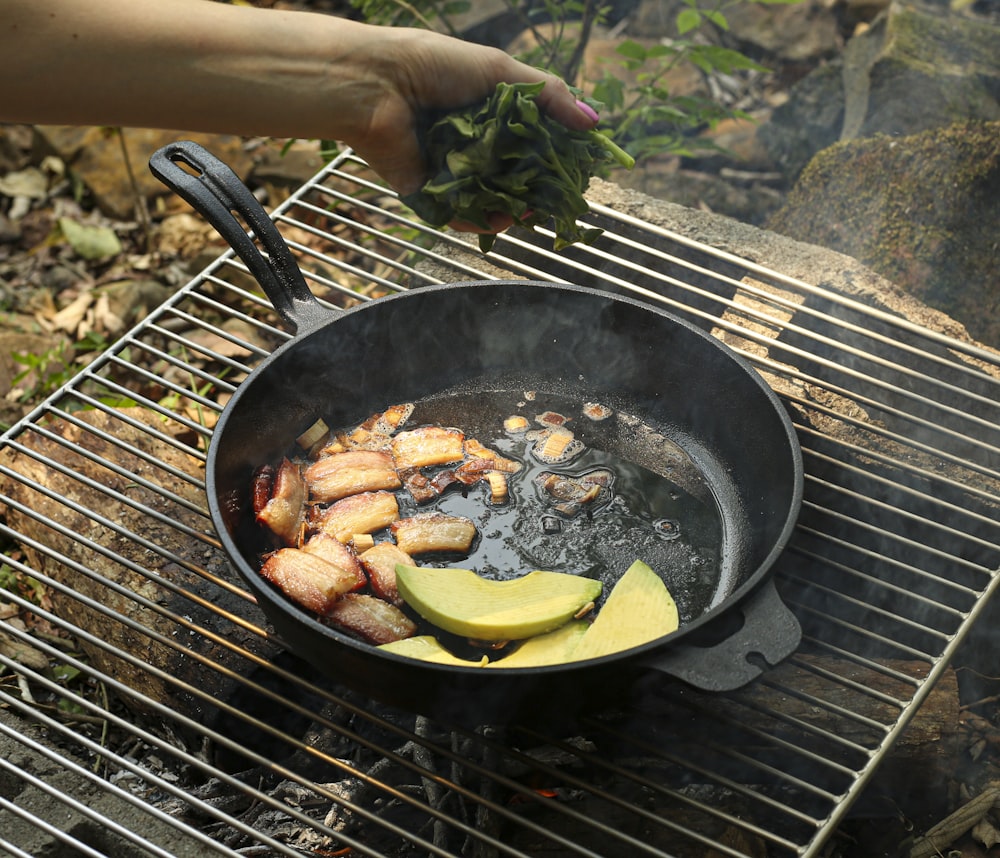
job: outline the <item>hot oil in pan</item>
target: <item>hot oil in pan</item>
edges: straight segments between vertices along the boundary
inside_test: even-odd
[[[448,492],[430,506],[443,512],[473,519],[479,534],[470,555],[419,557],[421,565],[445,565],[472,569],[486,577],[500,579],[517,577],[533,569],[572,572],[604,581],[605,595],[633,561],[641,558],[661,575],[678,604],[682,623],[695,619],[728,595],[722,516],[710,486],[687,454],[677,445],[630,415],[614,411],[599,421],[585,415],[586,404],[559,396],[479,392],[467,395],[453,393],[417,403],[408,426],[435,424],[455,427],[522,465],[522,470],[509,478],[509,500],[504,504],[490,504],[488,490],[480,483],[463,492]],[[541,461],[534,450],[544,427],[536,418],[548,411],[570,418],[565,427],[574,433],[574,454],[564,460]],[[560,502],[559,484],[586,486],[606,482],[608,473],[611,479],[589,503]],[[521,415],[530,423],[527,432],[504,431],[504,418]],[[401,516],[429,511],[399,492]]]

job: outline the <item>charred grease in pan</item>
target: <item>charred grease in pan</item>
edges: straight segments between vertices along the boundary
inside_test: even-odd
[[[569,572],[603,580],[605,595],[634,560],[642,559],[661,575],[679,606],[682,624],[698,617],[729,594],[723,554],[725,536],[717,502],[703,475],[681,448],[640,421],[616,410],[599,420],[587,416],[587,403],[550,395],[481,391],[467,395],[454,392],[418,402],[407,426],[434,424],[455,427],[522,465],[521,471],[509,478],[510,499],[505,504],[491,505],[484,485],[448,492],[431,504],[418,506],[403,492],[399,492],[401,517],[433,509],[474,520],[479,534],[469,556],[422,555],[420,564],[469,568],[486,577],[500,579],[520,576],[533,568]],[[566,426],[574,435],[576,453],[564,461],[542,462],[534,453],[538,432],[544,429],[535,418],[549,411],[570,418]],[[596,475],[600,483],[607,472],[612,478],[591,503],[561,507],[543,485],[549,475],[585,482]],[[529,424],[527,432],[504,432],[504,419],[514,415],[524,416]],[[657,469],[657,473],[631,460],[638,456]]]

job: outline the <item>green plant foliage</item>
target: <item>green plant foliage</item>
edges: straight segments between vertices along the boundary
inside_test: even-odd
[[[473,109],[448,113],[432,124],[422,139],[431,177],[420,191],[402,198],[426,222],[439,227],[460,219],[489,230],[485,213],[509,214],[519,223],[528,227],[554,220],[557,250],[576,241],[592,241],[600,231],[580,229],[575,220],[589,210],[583,195],[591,177],[602,165],[612,160],[629,167],[635,160],[598,131],[576,132],[545,116],[535,101],[544,84],[500,84],[490,98]],[[487,233],[480,238],[481,249],[488,251],[496,237]]]
[[[68,340],[61,341],[51,349],[38,354],[27,352],[13,352],[10,359],[25,368],[12,379],[13,387],[31,382],[22,386],[18,399],[20,403],[35,403],[53,394],[73,379],[93,358],[106,350],[110,344],[106,336],[96,331],[91,331],[71,345]],[[128,407],[137,404],[129,398],[102,394],[97,397],[104,403],[113,407]],[[64,404],[71,410],[79,409],[81,404],[70,401]]]
[[[532,45],[518,59],[555,73],[573,85],[586,86],[594,99],[603,103],[602,120],[614,141],[638,158],[661,153],[691,154],[693,149],[710,150],[717,147],[696,138],[696,134],[726,118],[746,116],[743,112],[723,105],[706,96],[680,95],[669,90],[668,73],[684,64],[693,65],[705,74],[767,70],[739,52],[709,43],[698,36],[708,30],[729,30],[726,11],[743,2],[778,4],[801,2],[790,0],[685,0],[675,18],[676,38],[650,47],[629,39],[621,39],[615,60],[607,62],[603,73],[585,81],[579,80],[582,61],[595,29],[607,24],[611,7],[596,0],[505,0],[506,13],[517,16]],[[469,10],[470,3],[451,3],[438,0],[353,0],[353,5],[372,23],[433,27],[456,35],[455,14]]]
[[[36,579],[19,572],[8,564],[0,564],[0,591],[7,591],[22,596],[36,605],[41,605],[45,593],[44,585]]]

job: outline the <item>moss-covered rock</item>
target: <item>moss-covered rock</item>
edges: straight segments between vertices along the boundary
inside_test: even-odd
[[[941,10],[925,5],[894,2],[868,31],[851,39],[845,47],[843,62],[845,116],[841,138],[873,136],[878,133],[910,134],[968,119],[1000,120],[1000,104],[997,99],[1000,88],[1000,27],[985,19],[966,17],[945,7]]]
[[[1000,269],[997,265],[1000,215],[1000,122],[965,122],[900,138],[881,135],[869,139],[840,142],[819,153],[807,166],[784,206],[770,221],[769,228],[793,238],[824,246],[854,257],[930,305],[963,322],[973,336],[991,345],[1000,345]]]

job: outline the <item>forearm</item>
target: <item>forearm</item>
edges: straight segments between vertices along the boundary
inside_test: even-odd
[[[329,16],[235,7],[201,0],[101,0],[98,4],[76,0],[0,0],[4,8],[0,46],[0,74],[6,83],[0,105],[5,120],[31,123],[100,124],[284,136],[350,138],[375,99],[380,81],[370,73],[365,46],[383,31]]]
[[[418,188],[425,172],[417,131],[421,111],[463,107],[491,95],[498,82],[546,82],[538,102],[549,115],[571,128],[589,129],[597,118],[582,111],[564,83],[499,51],[427,31],[376,27],[328,15],[240,7],[203,0],[0,0],[0,81],[0,119],[13,122],[151,127],[244,135],[339,140],[351,145],[391,184],[404,193]]]

